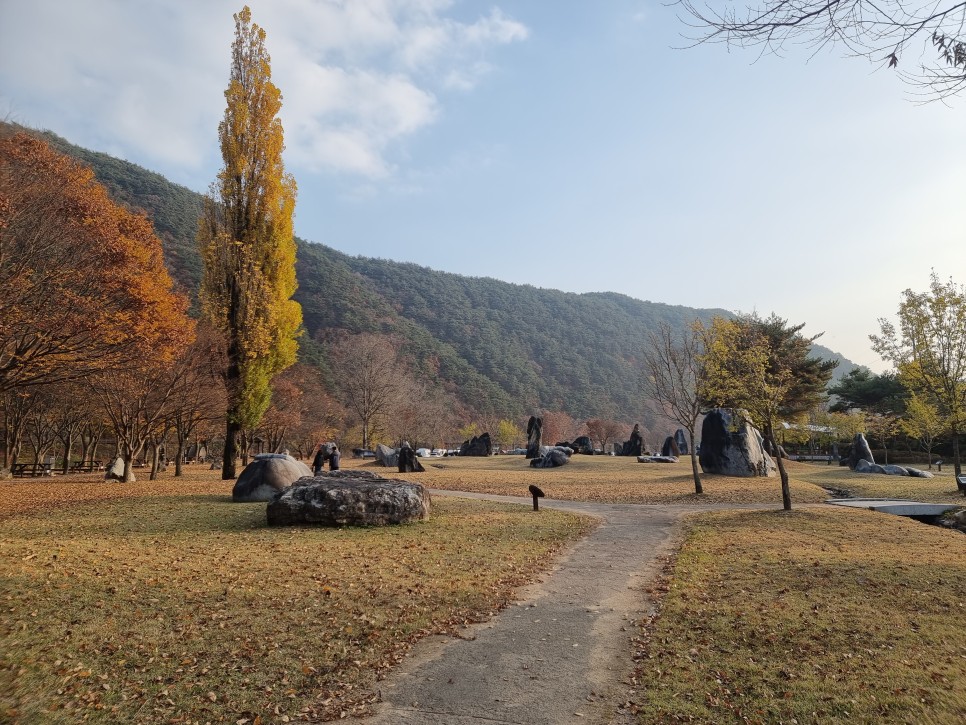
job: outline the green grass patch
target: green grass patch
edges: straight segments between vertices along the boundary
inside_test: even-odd
[[[782,512],[730,512],[693,518],[685,542],[661,589],[665,592],[659,614],[643,630],[636,681],[639,688],[634,705],[641,723],[699,722],[808,723],[957,723],[966,721],[966,642],[962,639],[966,605],[966,537],[959,533],[884,514],[828,507]]]
[[[400,661],[414,641],[430,633],[455,632],[466,623],[482,620],[509,601],[513,588],[534,579],[549,563],[549,555],[592,528],[592,520],[567,514],[467,500],[436,498],[430,521],[404,526],[362,529],[303,527],[267,528],[264,504],[232,504],[228,495],[152,495],[146,492],[136,496],[10,515],[0,522],[0,721],[30,723],[277,722],[307,718],[330,718],[365,711],[375,680]]]

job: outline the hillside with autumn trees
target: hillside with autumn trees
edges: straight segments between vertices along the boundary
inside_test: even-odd
[[[323,244],[298,239],[298,291],[295,298],[302,306],[306,333],[300,342],[300,359],[318,366],[332,380],[331,347],[349,334],[368,333],[392,338],[411,369],[423,380],[458,401],[467,417],[517,417],[540,411],[561,411],[578,420],[601,418],[650,423],[654,418],[640,388],[640,355],[650,331],[663,321],[678,329],[694,320],[731,314],[722,309],[699,309],[644,301],[610,292],[576,294],[436,271],[409,263],[347,255]],[[178,284],[195,299],[202,271],[195,235],[203,197],[142,167],[73,145],[49,132],[42,136],[56,148],[89,165],[116,200],[146,212],[163,243],[166,266]],[[849,372],[855,365],[833,352],[816,344],[815,353],[840,362],[836,379]]]

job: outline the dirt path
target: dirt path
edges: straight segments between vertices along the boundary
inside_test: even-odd
[[[601,526],[566,552],[542,582],[523,589],[520,600],[486,623],[471,628],[459,639],[437,637],[422,641],[408,660],[381,687],[383,703],[370,723],[397,725],[461,725],[490,723],[563,725],[567,723],[622,723],[615,706],[626,699],[626,680],[632,669],[631,639],[636,621],[649,612],[650,599],[645,590],[660,568],[664,556],[675,550],[676,523],[687,513],[697,513],[705,508],[589,503],[543,500],[541,506],[595,515],[602,520]],[[449,495],[530,504],[529,499],[433,490],[433,495]]]

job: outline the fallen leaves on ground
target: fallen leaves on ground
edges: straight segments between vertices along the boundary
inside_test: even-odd
[[[966,648],[962,636],[966,605],[966,538],[960,533],[881,513],[831,507],[779,512],[730,512],[704,515],[689,520],[690,529],[681,551],[651,593],[662,600],[658,616],[644,623],[638,642],[638,668],[632,682],[637,692],[624,708],[638,714],[640,723],[907,722],[957,723],[966,720]]]
[[[452,632],[489,616],[511,600],[514,588],[531,581],[551,565],[553,553],[594,526],[592,520],[549,510],[536,515],[524,507],[458,499],[436,498],[430,521],[410,525],[370,529],[267,528],[264,504],[235,504],[230,501],[230,484],[216,479],[218,472],[195,471],[189,478],[129,484],[54,479],[4,483],[0,543],[0,720],[19,723],[143,723],[236,722],[265,723],[328,720],[366,712],[376,698],[375,681],[400,662],[415,642],[430,633]]]

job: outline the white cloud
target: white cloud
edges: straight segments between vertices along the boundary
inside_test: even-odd
[[[217,125],[222,114],[236,1],[220,0],[202,3],[153,0],[74,0],[69,3],[50,0],[16,3],[5,1],[0,26],[0,99],[27,123],[52,129],[76,142],[127,157],[145,157],[188,174],[208,171],[218,149],[213,148]],[[283,113],[290,166],[382,179],[394,172],[390,159],[401,142],[438,119],[441,91],[471,91],[493,67],[484,57],[490,48],[526,39],[528,29],[496,8],[470,23],[452,18],[450,0],[250,0],[254,21],[266,29],[274,80],[283,93]]]

